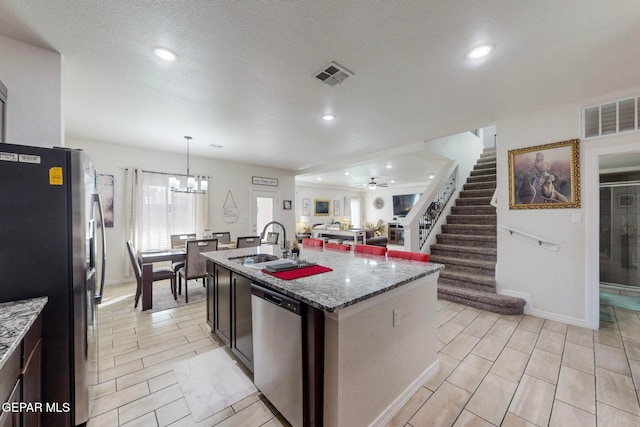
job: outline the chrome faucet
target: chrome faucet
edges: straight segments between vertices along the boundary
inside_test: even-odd
[[[286,236],[286,230],[283,224],[282,224],[277,221],[272,221],[268,223],[267,223],[264,228],[260,236],[261,241],[262,240],[264,239],[267,232],[267,228],[271,225],[279,225],[283,232],[283,240],[281,244],[282,254],[283,258],[286,258],[288,255],[288,250]]]

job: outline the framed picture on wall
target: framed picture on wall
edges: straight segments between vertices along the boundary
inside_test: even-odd
[[[320,199],[314,199],[314,215],[317,216],[329,216],[330,214],[330,205],[331,201],[330,200]]]
[[[333,203],[333,215],[335,216],[339,216],[340,214],[340,201],[338,200],[334,200]]]
[[[565,141],[508,151],[509,195],[509,209],[580,208],[579,139]]]
[[[291,210],[292,208],[292,204],[291,200],[284,200],[283,203],[283,209],[286,210]]]
[[[302,214],[300,215],[306,216],[310,216],[310,199],[302,199]]]

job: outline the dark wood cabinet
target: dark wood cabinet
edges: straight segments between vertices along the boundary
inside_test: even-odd
[[[388,223],[388,243],[393,244],[404,245],[404,230],[402,225],[395,223]]]
[[[232,288],[233,292],[232,305],[233,320],[232,325],[232,338],[231,349],[242,362],[253,372],[253,347],[252,324],[251,291],[251,280],[235,273],[232,273]]]
[[[5,402],[12,403],[25,402],[33,405],[31,410],[13,411],[15,410],[4,411],[0,407],[0,427],[39,427],[41,423],[41,411],[36,408],[35,404],[42,404],[41,383],[41,372],[42,368],[41,347],[42,317],[39,316],[24,337],[18,349],[14,351],[0,371],[0,404]]]
[[[224,341],[243,364],[253,372],[253,346],[251,300],[251,280],[211,261],[207,261],[207,321],[214,333]]]

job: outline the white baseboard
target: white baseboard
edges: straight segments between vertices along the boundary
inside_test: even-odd
[[[524,299],[526,303],[524,309],[524,313],[533,316],[581,327],[587,327],[587,320],[544,311],[535,308],[532,303],[531,294],[503,289],[498,289],[497,293],[504,295],[520,298]]]
[[[433,375],[437,372],[439,365],[438,359],[433,364],[428,367],[407,389],[385,410],[370,424],[370,426],[381,427],[387,425],[396,414],[408,401],[430,378]]]

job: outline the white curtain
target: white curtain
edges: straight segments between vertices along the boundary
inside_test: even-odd
[[[202,236],[204,229],[208,227],[208,194],[173,192],[169,185],[170,174],[149,172],[134,168],[127,168],[126,173],[126,201],[125,236],[127,240],[131,240],[137,250],[165,249],[171,247],[170,236],[174,234],[191,233]],[[127,256],[125,272],[130,275],[130,262]],[[197,181],[208,181],[208,177],[196,176]]]
[[[361,228],[362,223],[361,204],[359,197],[351,197],[350,200],[351,222],[355,228]]]

